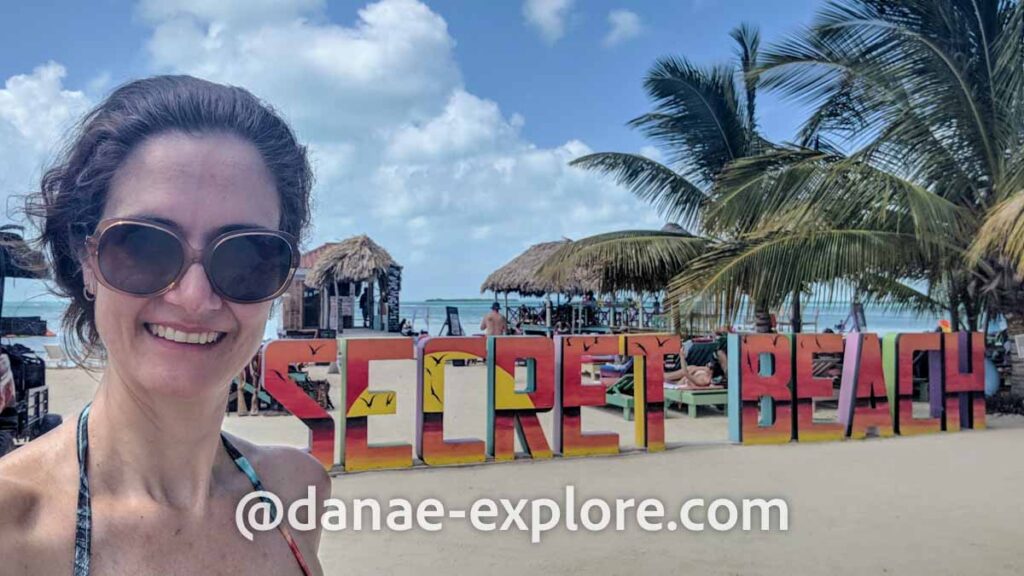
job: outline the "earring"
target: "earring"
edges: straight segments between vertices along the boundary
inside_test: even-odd
[[[83,285],[83,295],[86,300],[91,302],[95,300],[95,294],[89,291],[87,286]]]

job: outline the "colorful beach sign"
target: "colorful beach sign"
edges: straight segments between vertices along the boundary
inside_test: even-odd
[[[666,355],[680,354],[681,340],[671,333],[612,336],[532,336],[469,337],[279,340],[268,343],[262,351],[262,376],[266,390],[310,429],[309,451],[329,470],[351,472],[376,469],[475,464],[491,461],[619,454],[619,434],[608,432],[584,432],[585,406],[605,406],[605,386],[582,381],[581,370],[585,359],[617,355],[633,357],[635,448],[650,452],[665,450],[664,369]],[[728,427],[730,440],[741,445],[854,440],[869,437],[949,432],[985,428],[985,341],[981,333],[910,333],[885,335],[853,332],[848,334],[731,334],[728,340]],[[469,362],[486,364],[486,425],[485,438],[446,439],[444,424],[447,364]],[[288,371],[291,364],[338,362],[342,377],[341,405],[333,416],[310,399]],[[374,419],[396,417],[398,402],[415,402],[416,428],[414,443],[371,444],[368,431]],[[416,398],[402,398],[384,382],[370,382],[370,364],[386,360],[415,360]],[[833,375],[826,368],[842,359],[835,419],[817,418],[815,404],[834,399]],[[537,415],[552,412],[555,426],[550,437],[541,426]],[[517,388],[516,367],[525,371],[525,387]],[[925,387],[928,403],[917,401]],[[516,437],[524,451],[516,454]]]

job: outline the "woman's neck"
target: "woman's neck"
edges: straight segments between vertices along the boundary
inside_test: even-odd
[[[210,496],[216,469],[222,471],[230,464],[221,447],[220,431],[225,409],[227,388],[210,387],[211,393],[203,397],[186,399],[151,395],[137,383],[123,381],[113,366],[109,366],[102,379],[89,415],[89,459],[90,481],[94,490],[116,493],[119,497],[134,496],[148,498],[156,503],[186,510],[204,507]]]

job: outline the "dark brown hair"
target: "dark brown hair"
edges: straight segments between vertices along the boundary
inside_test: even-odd
[[[56,295],[72,300],[61,321],[65,347],[79,361],[102,350],[95,323],[93,302],[84,298],[81,256],[85,237],[95,228],[104,209],[111,180],[130,152],[143,141],[156,135],[176,131],[188,134],[227,133],[240,137],[256,147],[273,177],[279,194],[281,219],[279,228],[300,238],[308,226],[310,217],[310,194],[313,178],[305,147],[299,144],[293,131],[277,112],[243,88],[219,84],[189,76],[158,76],[130,82],[118,88],[84,117],[71,134],[56,161],[43,175],[40,189],[27,197],[25,208],[28,216],[34,220],[40,232],[37,243],[46,255],[52,277],[52,289]]]

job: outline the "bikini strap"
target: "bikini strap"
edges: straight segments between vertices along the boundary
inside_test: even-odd
[[[230,457],[239,469],[243,472],[250,482],[254,490],[259,491],[264,491],[262,483],[254,469],[248,460],[229,440],[226,435],[222,431],[221,439],[224,446]],[[276,518],[276,510],[272,516]]]
[[[91,541],[92,524],[91,501],[87,467],[88,459],[88,414],[92,406],[89,402],[79,415],[76,438],[79,473],[79,483],[76,524],[74,565],[73,576],[88,576],[90,571]]]
[[[76,440],[79,471],[79,487],[76,524],[74,566],[73,576],[89,576],[90,568],[92,523],[91,498],[88,477],[88,416],[91,406],[91,401],[79,415]],[[262,483],[248,459],[229,441],[225,434],[221,433],[222,443],[235,464],[246,476],[255,490],[264,491]],[[283,521],[278,527],[305,576],[310,576],[312,572],[303,557],[301,551]],[[278,511],[270,499],[263,499],[271,505],[271,518],[277,518]]]
[[[223,445],[236,465],[248,478],[254,490],[259,491],[265,491],[262,483],[248,459],[229,441],[226,435],[222,431],[221,436]],[[278,525],[279,530],[284,538],[305,576],[311,576],[312,572],[305,560],[295,540],[287,526],[287,522],[281,521]],[[279,511],[273,502],[264,496],[261,500],[270,505],[271,519],[276,519]]]

